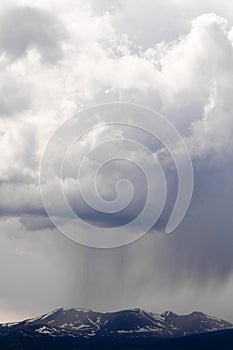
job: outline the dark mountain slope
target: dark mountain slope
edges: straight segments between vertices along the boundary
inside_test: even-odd
[[[144,311],[139,309],[125,310],[114,312],[103,313],[82,309],[66,309],[62,308],[39,317],[12,324],[4,324],[0,325],[0,349],[28,350],[47,349],[77,349],[149,349],[180,349],[200,350],[213,349],[233,350],[233,329],[233,325],[226,321],[198,312],[194,312],[188,315],[181,316],[171,312],[166,312],[161,315]]]

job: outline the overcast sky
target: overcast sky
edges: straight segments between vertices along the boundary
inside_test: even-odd
[[[140,307],[156,312],[171,309],[179,314],[199,310],[233,321],[232,299],[233,293],[233,214],[233,105],[232,92],[233,70],[233,5],[230,1],[136,0],[50,0],[39,3],[35,0],[13,0],[0,4],[0,197],[0,322],[17,320],[49,311],[59,306],[84,307],[99,310],[113,310],[123,308]],[[47,215],[40,196],[39,173],[41,159],[50,138],[59,126],[80,110],[99,104],[114,101],[135,103],[154,109],[166,117],[177,129],[186,143],[193,163],[194,189],[189,209],[184,219],[170,236],[164,233],[177,191],[177,175],[171,159],[157,140],[152,140],[151,135],[132,128],[122,130],[120,126],[100,128],[90,133],[77,145],[67,162],[65,189],[74,211],[78,211],[82,218],[94,225],[111,229],[128,222],[138,215],[145,202],[146,182],[139,168],[133,168],[132,162],[119,161],[106,168],[98,180],[99,190],[105,199],[114,200],[116,193],[115,183],[121,178],[129,177],[135,188],[135,197],[127,210],[115,215],[102,215],[83,204],[79,193],[73,193],[77,172],[68,166],[74,159],[80,162],[84,153],[97,149],[90,158],[83,181],[84,188],[91,201],[93,193],[91,171],[107,157],[107,152],[97,152],[100,142],[112,140],[125,140],[122,146],[115,142],[107,147],[109,154],[140,160],[151,178],[160,179],[145,149],[140,146],[129,147],[126,139],[130,138],[143,144],[161,160],[168,184],[166,204],[161,216],[150,232],[134,243],[113,249],[95,249],[73,242],[59,232]],[[66,216],[52,180],[45,177],[44,190],[54,199],[53,214],[64,228],[73,222]],[[53,170],[60,152],[61,143],[53,156]],[[159,191],[155,201],[155,211],[162,196]],[[181,154],[178,145],[173,144],[174,153]],[[93,117],[106,121],[104,113]],[[130,193],[125,188],[123,202]],[[87,116],[80,113],[80,121]],[[114,114],[110,107],[107,113]],[[79,232],[80,226],[73,226]]]

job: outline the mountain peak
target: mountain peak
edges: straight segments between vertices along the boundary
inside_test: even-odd
[[[164,312],[160,315],[163,317],[176,316],[178,315],[176,314],[172,311],[168,310]]]
[[[61,312],[65,313],[72,312],[80,312],[84,313],[93,312],[92,310],[84,308],[72,307],[68,308],[70,307],[60,307],[62,308],[58,308],[51,312],[54,312],[52,313]]]
[[[67,336],[81,338],[79,339],[113,337],[125,336],[163,338],[179,337],[224,329],[229,328],[233,328],[233,325],[226,321],[217,319],[199,312],[195,311],[188,315],[178,315],[171,311],[167,311],[161,314],[152,313],[139,308],[109,312],[98,312],[82,308],[68,308],[62,307],[41,316],[23,321],[19,323],[0,325],[0,334],[5,334],[18,333],[27,335],[30,337],[41,335],[57,337]]]

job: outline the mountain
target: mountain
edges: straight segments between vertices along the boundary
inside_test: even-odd
[[[161,314],[157,314],[138,309],[125,310],[114,312],[108,312],[104,313],[83,309],[70,309],[60,308],[50,313],[31,319],[16,323],[0,324],[0,349],[38,349],[43,347],[43,349],[105,349],[153,349],[173,349],[173,346],[178,349],[183,349],[182,346],[186,346],[190,350],[193,343],[200,342],[205,343],[207,339],[215,339],[215,346],[217,342],[216,338],[231,337],[233,345],[233,325],[225,320],[218,319],[200,312],[194,312],[188,315],[178,315],[170,311],[165,312]],[[196,348],[201,349],[199,344]],[[189,341],[193,342],[188,345]]]

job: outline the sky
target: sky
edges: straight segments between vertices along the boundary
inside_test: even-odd
[[[233,70],[233,5],[230,1],[138,0],[74,0],[50,0],[43,2],[32,0],[12,0],[0,3],[0,257],[0,322],[14,321],[44,313],[59,307],[80,307],[103,311],[140,307],[155,312],[170,310],[179,313],[187,313],[198,310],[233,321],[232,299],[233,291],[233,215],[233,107],[232,92]],[[183,195],[180,217],[171,235],[165,233],[179,192]],[[119,233],[117,240],[110,240],[104,248],[100,248],[98,233],[103,231]],[[189,207],[189,187],[185,187],[186,180],[191,180],[186,151],[190,154],[193,171],[193,192]],[[136,220],[145,204],[149,192],[150,206],[139,226]],[[61,182],[72,213],[66,211],[62,194],[57,189]],[[132,122],[134,126],[116,124],[100,126],[110,121]],[[140,232],[149,221],[150,231],[142,236]],[[77,140],[87,126],[94,128]],[[83,165],[77,187],[78,166]],[[78,222],[73,219],[73,213],[82,218]],[[64,173],[59,173],[62,161]],[[184,176],[179,180],[179,168]],[[183,145],[177,135],[181,137],[187,148]]]

